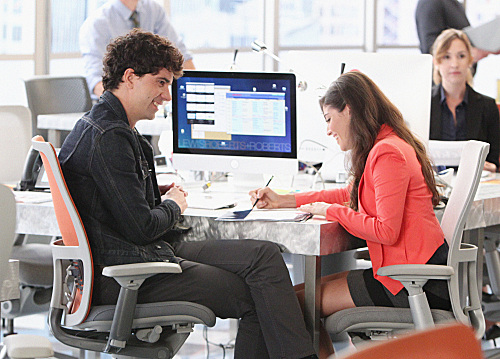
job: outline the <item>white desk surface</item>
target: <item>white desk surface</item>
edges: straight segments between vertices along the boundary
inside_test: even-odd
[[[215,221],[215,218],[225,213],[228,209],[211,210],[188,208],[184,214],[186,223],[194,227],[186,236],[186,240],[245,238],[272,240],[282,245],[287,252],[306,255],[324,255],[344,251],[352,248],[345,231],[337,222],[329,222],[320,217],[311,219],[303,223],[279,222],[225,222]],[[52,203],[50,194],[37,192],[16,192],[17,208],[17,233],[44,234],[54,236],[60,235]],[[500,224],[500,175],[497,175],[495,180],[481,183],[471,209],[466,225],[467,230],[483,228]],[[232,188],[238,205],[230,210],[248,209],[250,204],[247,188]],[[211,187],[211,195],[216,196],[218,191],[228,191],[232,185],[227,183],[220,183]],[[187,191],[192,193],[197,191],[201,193],[200,185],[194,188],[186,187]],[[295,235],[300,230],[300,236]],[[189,205],[189,195],[187,199]]]
[[[223,222],[214,220],[230,209],[211,210],[194,208],[189,208],[184,212],[185,223],[190,225],[192,229],[186,236],[186,240],[253,238],[254,239],[271,240],[281,245],[287,252],[306,255],[322,255],[345,251],[354,248],[346,231],[336,222],[329,222],[322,218],[314,218],[302,223],[280,222]],[[29,234],[43,234],[51,236],[60,236],[50,193],[34,192],[16,192],[17,210],[17,228],[15,232]],[[246,190],[240,190],[234,194],[238,205],[230,210],[248,209],[251,204]],[[211,187],[211,195],[217,196],[218,187],[227,188],[228,183],[221,183]],[[201,184],[197,189],[186,187],[187,191],[192,193],[198,191],[196,195],[201,194]],[[296,237],[297,230],[302,234]],[[189,205],[189,195],[187,199]]]
[[[62,130],[71,131],[78,120],[82,117],[84,113],[64,113],[62,114],[56,114],[38,115],[37,122],[38,128],[53,130]],[[145,120],[139,121],[136,125],[136,127],[141,134],[146,135],[159,136],[164,131],[171,131],[171,118],[156,117],[154,120]]]

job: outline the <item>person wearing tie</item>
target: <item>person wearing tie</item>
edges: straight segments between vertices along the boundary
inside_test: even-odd
[[[105,53],[107,44],[113,39],[127,33],[133,28],[139,28],[165,37],[174,43],[184,56],[184,69],[195,69],[193,58],[180,37],[176,32],[166,15],[165,11],[155,0],[110,0],[86,19],[80,29],[79,40],[80,50],[84,60],[85,76],[91,93],[97,97],[103,93],[102,76],[102,60]]]

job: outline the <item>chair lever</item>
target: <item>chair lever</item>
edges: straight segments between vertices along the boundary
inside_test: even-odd
[[[136,338],[143,342],[154,343],[158,341],[163,330],[161,326],[157,325],[154,328],[137,330],[136,334]]]

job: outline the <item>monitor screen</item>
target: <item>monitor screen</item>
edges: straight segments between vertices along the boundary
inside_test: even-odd
[[[193,71],[184,71],[184,76],[175,80],[172,87],[173,135],[173,152],[174,168],[179,169],[222,171],[228,172],[269,173],[297,172],[295,75],[290,73],[224,72]]]

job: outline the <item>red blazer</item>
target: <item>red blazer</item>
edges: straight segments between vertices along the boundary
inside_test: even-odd
[[[376,274],[379,267],[397,264],[425,264],[444,241],[444,235],[433,210],[431,193],[425,183],[420,164],[412,147],[396,135],[390,127],[383,125],[378,135],[374,146],[368,156],[364,172],[361,178],[359,188],[359,212],[355,211],[346,206],[349,201],[351,187],[294,194],[298,205],[321,201],[333,204],[327,210],[327,220],[337,221],[349,232],[355,236],[366,240],[372,263],[374,275],[392,294],[396,294],[404,287],[400,282],[387,277],[381,277]]]

